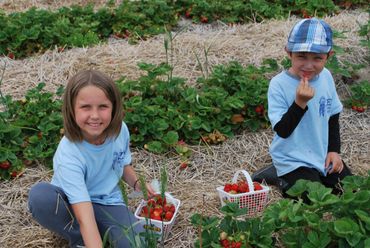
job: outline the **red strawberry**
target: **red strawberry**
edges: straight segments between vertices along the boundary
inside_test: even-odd
[[[10,168],[11,164],[9,161],[6,160],[0,163],[0,168],[6,170]]]
[[[170,211],[171,207],[171,204],[168,204],[168,203],[163,206],[163,211],[166,212]]]
[[[152,212],[154,213],[151,213],[150,218],[153,219],[158,220],[162,220],[161,214],[162,216],[162,210],[157,209]]]
[[[155,201],[157,205],[164,206],[167,202],[166,203],[166,198],[162,198],[161,195],[156,195],[154,198]]]
[[[260,184],[261,183],[255,182],[253,182],[255,192],[256,191],[264,189],[263,188]]]
[[[170,210],[171,212],[175,212],[176,210],[175,206],[172,204],[171,203]]]
[[[260,105],[255,108],[255,112],[260,115],[262,115],[264,113],[264,109],[263,105]]]
[[[231,184],[225,184],[224,189],[225,192],[230,192],[231,190]]]
[[[229,244],[230,246],[229,241],[228,239],[223,239],[225,240],[220,240],[221,245],[224,247],[230,247]]]
[[[13,171],[11,174],[11,177],[14,178],[20,175],[19,174],[17,171]]]
[[[237,192],[238,192],[238,184],[235,183],[231,185],[231,190]]]
[[[306,10],[302,10],[301,13],[302,11],[302,17],[305,18],[311,18],[311,17]]]
[[[190,9],[186,10],[185,15],[186,18],[191,18],[192,13],[191,15],[192,9],[193,8],[188,8]]]
[[[363,107],[357,107],[356,111],[357,109],[357,112],[361,113],[365,111],[365,108]]]
[[[249,188],[247,183],[245,182],[239,182],[238,185],[238,193],[244,193],[249,192]]]
[[[164,219],[167,221],[171,221],[171,220],[173,217],[174,213],[170,211],[169,211],[165,213]]]
[[[143,217],[147,218],[151,216],[150,215],[149,210],[147,206],[144,206],[141,210],[140,216]]]
[[[201,16],[200,19],[201,22],[204,23],[208,23],[208,17],[204,16]]]
[[[7,56],[11,59],[14,59],[15,57],[14,53],[10,52],[9,52]]]
[[[185,162],[184,162],[180,164],[180,170],[183,170],[187,168],[188,166],[189,165]]]
[[[147,201],[147,205],[150,207],[154,207],[156,205],[156,201],[154,199],[150,199]]]

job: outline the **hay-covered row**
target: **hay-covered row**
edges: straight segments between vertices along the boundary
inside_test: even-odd
[[[236,169],[244,169],[251,172],[270,163],[268,148],[272,138],[272,130],[263,130],[257,133],[246,132],[217,146],[192,146],[193,155],[189,158],[192,165],[185,170],[179,170],[179,158],[175,156],[167,157],[151,154],[144,150],[133,149],[133,165],[146,176],[149,181],[159,177],[159,170],[163,164],[167,166],[169,179],[168,190],[181,201],[180,213],[165,247],[192,247],[196,232],[189,222],[190,216],[198,210],[207,215],[220,215],[219,209],[220,205],[216,188],[231,179]],[[137,62],[144,61],[156,64],[165,61],[165,54],[162,35],[130,46],[125,40],[111,40],[106,44],[91,48],[74,49],[61,53],[50,51],[40,56],[14,61],[3,57],[0,62],[1,66],[5,60],[7,64],[2,88],[3,92],[20,99],[27,90],[36,86],[38,82],[45,81],[48,90],[53,91],[66,83],[67,79],[77,71],[84,68],[93,68],[102,70],[117,80],[122,74],[132,79],[138,78],[140,72],[136,66]],[[199,26],[186,23],[182,24],[186,29],[174,39],[174,53],[175,75],[186,78],[190,84],[194,84],[197,78],[203,74],[196,62],[195,53],[200,56],[201,61],[205,61],[202,52],[205,47],[210,47],[208,58],[210,65],[223,64],[235,59],[245,65],[251,63],[259,65],[265,57],[279,59],[284,57],[283,49],[288,32],[296,19],[275,20],[231,27],[219,23]],[[27,196],[30,186],[36,182],[50,179],[51,174],[42,164],[32,168],[27,168],[23,176],[12,181],[0,183],[0,247],[49,247],[54,248],[67,247],[66,243],[35,223],[27,211]],[[341,116],[342,148],[342,156],[356,174],[365,175],[370,168],[369,142],[370,138],[370,121],[369,110],[360,114],[346,108]],[[339,56],[342,60],[363,64],[366,53],[364,48],[359,46],[358,23],[365,23],[369,17],[367,13],[357,11],[353,12],[344,12],[337,16],[325,18],[337,31],[345,31],[346,39],[337,39],[336,43],[348,52]],[[273,188],[271,194],[271,202],[280,199],[280,193]],[[348,86],[338,79],[338,88],[345,94]],[[137,207],[138,199],[130,199],[133,208]],[[369,80],[368,74],[362,75]]]

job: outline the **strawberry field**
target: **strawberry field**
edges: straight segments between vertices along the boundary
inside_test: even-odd
[[[81,69],[92,68],[105,72],[115,80],[122,94],[126,122],[130,130],[133,166],[146,181],[162,180],[165,167],[167,191],[181,201],[174,224],[167,239],[149,247],[231,247],[232,243],[241,247],[368,247],[370,243],[370,217],[369,213],[370,185],[369,177],[370,165],[370,118],[369,113],[370,95],[369,52],[370,30],[369,11],[365,1],[222,1],[190,0],[168,1],[161,0],[145,1],[38,1],[0,1],[0,247],[67,247],[67,243],[33,221],[27,210],[28,189],[36,182],[51,180],[51,160],[56,147],[63,134],[60,97],[69,78]],[[290,64],[283,51],[290,27],[301,17],[318,16],[326,20],[335,30],[335,55],[327,65],[335,78],[338,92],[345,107],[340,118],[342,157],[355,175],[343,184],[344,197],[336,197],[327,189],[314,184],[298,183],[291,193],[298,196],[307,188],[313,202],[311,206],[283,199],[279,190],[271,186],[266,210],[256,218],[245,218],[246,214],[233,203],[222,208],[216,187],[228,184],[228,191],[247,192],[247,186],[230,186],[235,171],[245,170],[251,173],[272,163],[268,151],[273,134],[267,118],[267,89],[270,78]],[[132,195],[129,188],[129,204],[133,211],[138,207],[141,199]]]

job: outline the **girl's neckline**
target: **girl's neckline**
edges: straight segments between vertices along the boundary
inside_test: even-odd
[[[105,138],[103,141],[98,143],[99,142],[95,143],[91,143],[86,140],[83,140],[83,143],[88,146],[95,148],[100,148],[105,146],[105,144],[107,144],[109,139]]]

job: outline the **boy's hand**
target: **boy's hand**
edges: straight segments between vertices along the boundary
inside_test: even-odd
[[[328,170],[328,174],[335,173],[341,173],[343,169],[344,166],[341,159],[340,155],[336,152],[329,152],[327,155],[325,165],[325,169],[328,169],[328,167],[331,163],[332,165],[330,170]]]
[[[300,82],[300,83],[297,88],[296,93],[296,97],[295,101],[297,105],[301,107],[303,109],[305,109],[309,100],[313,98],[314,94],[314,90],[309,84],[307,77],[303,77]]]

